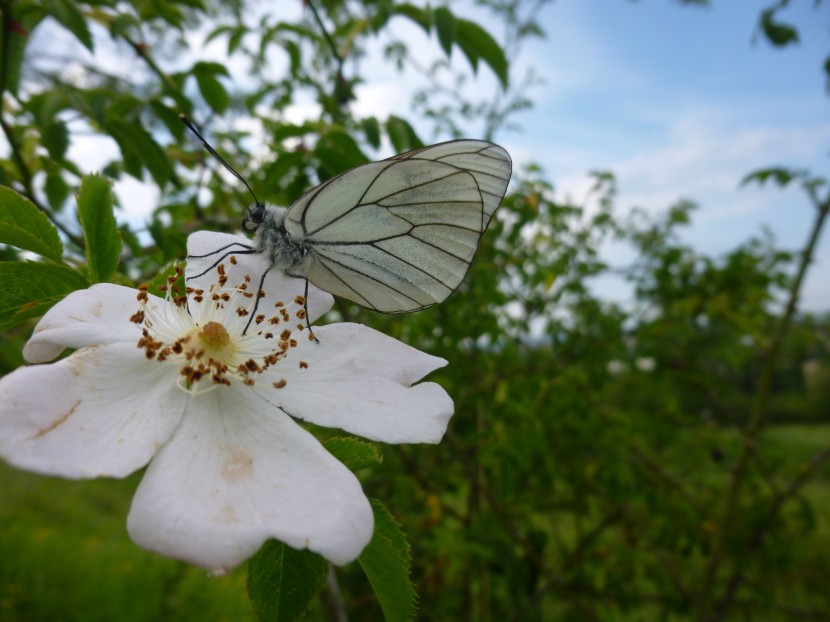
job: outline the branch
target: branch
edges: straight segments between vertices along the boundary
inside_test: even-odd
[[[750,465],[757,451],[758,439],[765,424],[765,417],[776,364],[781,345],[795,314],[802,285],[830,210],[830,194],[822,200],[816,195],[816,183],[806,180],[804,186],[817,211],[816,218],[803,252],[797,272],[790,289],[789,298],[783,315],[768,347],[762,355],[763,362],[749,423],[745,431],[743,450],[733,470],[724,510],[714,537],[713,551],[706,569],[702,592],[702,619],[708,619],[712,602],[710,596],[714,594],[714,582],[718,568],[725,554],[725,539],[733,530],[740,494]],[[742,581],[733,576],[718,604],[718,609],[711,611],[712,619],[721,619],[725,613],[724,607],[734,601],[734,593]],[[788,488],[782,494],[787,494]]]

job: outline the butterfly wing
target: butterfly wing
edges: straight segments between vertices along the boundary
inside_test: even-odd
[[[512,170],[511,158],[505,149],[492,143],[476,140],[456,140],[429,146],[389,158],[394,160],[415,159],[423,159],[446,163],[468,171],[475,177],[483,198],[483,214],[482,231],[485,230],[505,194]]]
[[[307,259],[293,274],[307,278],[318,287],[372,309],[389,313],[415,311],[443,301],[462,282],[474,255],[481,235],[501,199],[489,192],[505,191],[510,172],[510,161],[503,149],[480,141],[454,141],[402,155],[356,168],[328,181],[305,195],[290,207],[285,220],[285,227],[291,236],[304,242],[309,251]],[[502,162],[500,175],[495,174],[490,160]],[[493,158],[492,147],[505,154],[503,159]],[[488,194],[481,191],[478,178],[488,185]],[[448,147],[456,143],[460,149],[454,153]],[[474,165],[471,171],[461,165]]]

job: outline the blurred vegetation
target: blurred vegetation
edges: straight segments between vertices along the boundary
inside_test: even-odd
[[[704,256],[682,242],[682,227],[692,219],[695,205],[681,201],[658,216],[616,213],[613,175],[595,172],[593,193],[581,203],[560,197],[542,171],[532,165],[514,172],[514,181],[462,287],[444,304],[417,314],[387,318],[340,301],[328,319],[364,322],[451,363],[432,376],[455,399],[456,413],[440,446],[384,446],[384,464],[358,472],[369,495],[383,500],[409,536],[422,620],[830,620],[830,468],[830,316],[798,313],[798,293],[830,206],[824,181],[782,168],[759,172],[748,181],[800,184],[817,208],[811,237],[798,252],[783,252],[769,234],[760,233],[721,257]],[[455,3],[436,8],[388,0],[304,2],[282,8],[254,2],[1,0],[0,121],[7,146],[0,161],[0,182],[33,201],[61,232],[64,255],[39,262],[67,265],[87,279],[85,241],[72,198],[88,170],[79,143],[116,146],[102,173],[114,179],[133,177],[157,188],[160,196],[145,225],[121,224],[123,246],[113,281],[137,285],[184,256],[186,234],[203,228],[236,232],[248,196],[188,137],[177,116],[181,111],[202,124],[210,140],[268,202],[286,205],[317,183],[357,164],[422,145],[422,134],[499,138],[534,97],[535,75],[516,76],[512,66],[527,39],[544,35],[537,19],[545,0],[486,0],[476,6],[497,16],[504,32],[491,34]],[[127,539],[124,519],[138,476],[122,481],[67,482],[3,468],[0,501],[0,620],[251,620],[242,570],[220,579],[140,550]],[[378,49],[391,67],[421,81],[411,110],[381,120],[354,111],[355,89],[374,80],[360,62]],[[365,576],[354,563],[339,570],[308,619],[336,619],[340,600],[353,621],[382,617]],[[42,308],[11,304],[6,291],[0,313],[0,368],[4,373],[23,363],[20,350]],[[759,16],[759,33],[781,47],[797,41],[797,27],[779,20],[787,1],[773,4]],[[604,279],[624,279],[635,293],[627,304],[611,303],[601,295]],[[433,49],[412,49],[394,33],[407,21],[427,33]],[[600,250],[610,243],[627,245],[637,253],[630,266],[608,266]],[[0,245],[6,269],[33,255]],[[226,62],[209,61],[201,40],[220,47]]]

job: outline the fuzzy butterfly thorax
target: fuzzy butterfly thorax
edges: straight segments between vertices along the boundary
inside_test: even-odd
[[[308,254],[308,248],[304,240],[290,235],[285,228],[285,219],[289,209],[283,207],[258,204],[249,209],[243,222],[243,229],[249,232],[255,232],[253,243],[254,249],[268,259],[271,267],[293,274],[293,270],[299,267]],[[253,225],[252,230],[245,229],[246,225]]]

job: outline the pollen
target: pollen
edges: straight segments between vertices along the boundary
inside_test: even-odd
[[[201,288],[179,287],[175,284],[183,274],[179,271],[168,279],[164,289],[164,299],[151,295],[147,286],[140,287],[137,298],[138,308],[129,318],[142,332],[136,346],[143,351],[147,360],[170,367],[177,386],[187,393],[195,395],[225,387],[240,390],[255,386],[273,390],[285,388],[287,381],[276,371],[299,345],[295,331],[286,328],[277,334],[266,330],[247,330],[256,324],[264,327],[290,320],[283,302],[276,304],[273,318],[266,313],[257,313],[256,304],[266,293],[249,288],[250,278],[247,274],[234,284],[224,265],[218,264],[214,282]],[[309,367],[305,361],[299,361],[300,368]]]

